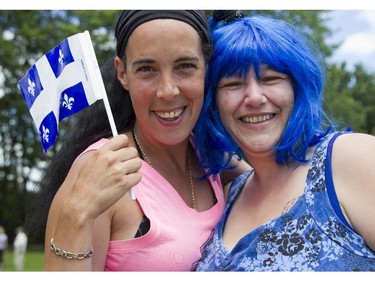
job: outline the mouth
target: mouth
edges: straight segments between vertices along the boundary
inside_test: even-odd
[[[154,111],[155,115],[159,117],[161,119],[167,121],[173,121],[179,118],[182,114],[184,110],[184,108],[180,108],[170,111]]]
[[[247,117],[242,117],[241,120],[242,121],[246,123],[255,124],[257,124],[265,122],[271,119],[276,115],[274,114],[265,114],[263,115]]]

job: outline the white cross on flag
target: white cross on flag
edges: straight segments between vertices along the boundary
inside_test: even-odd
[[[19,86],[27,106],[34,121],[36,127],[39,132],[44,152],[46,154],[48,149],[53,145],[58,135],[58,125],[61,120],[81,110],[106,96],[105,90],[95,54],[90,37],[89,32],[87,31],[69,37],[47,53],[34,64],[19,82]]]

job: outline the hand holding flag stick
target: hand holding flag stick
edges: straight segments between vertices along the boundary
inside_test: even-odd
[[[31,114],[37,129],[39,131],[44,153],[54,144],[58,134],[58,125],[61,120],[76,113],[100,99],[103,100],[106,111],[113,136],[117,136],[118,134],[104,85],[91,39],[88,31],[76,34],[66,39],[36,62],[19,82],[20,89],[22,93],[27,106]],[[136,199],[132,187],[130,193],[132,200]]]

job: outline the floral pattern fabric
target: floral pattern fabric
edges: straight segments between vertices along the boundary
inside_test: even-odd
[[[231,251],[227,250],[222,241],[222,235],[225,223],[233,203],[247,179],[253,171],[248,171],[234,180],[231,187],[228,201],[223,218],[219,222],[210,240],[207,244],[196,270],[201,271],[375,271],[375,254],[365,243],[362,237],[355,232],[340,214],[341,211],[333,208],[331,203],[339,205],[336,198],[329,196],[329,191],[334,193],[334,188],[331,182],[331,173],[330,160],[333,142],[342,132],[338,132],[326,136],[317,147],[310,165],[306,181],[304,193],[287,213],[257,228],[241,238]],[[327,158],[329,165],[325,166]]]

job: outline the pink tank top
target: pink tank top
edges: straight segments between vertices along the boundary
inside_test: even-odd
[[[142,181],[133,188],[138,202],[144,213],[150,219],[150,229],[145,235],[134,239],[110,241],[105,266],[105,271],[190,271],[201,257],[201,248],[206,243],[218,221],[221,217],[224,209],[224,197],[221,183],[219,177],[209,179],[217,200],[216,204],[208,210],[199,212],[187,206],[174,188],[153,168],[143,161],[140,171],[142,175]],[[101,140],[87,150],[97,149],[103,145],[107,140]]]

